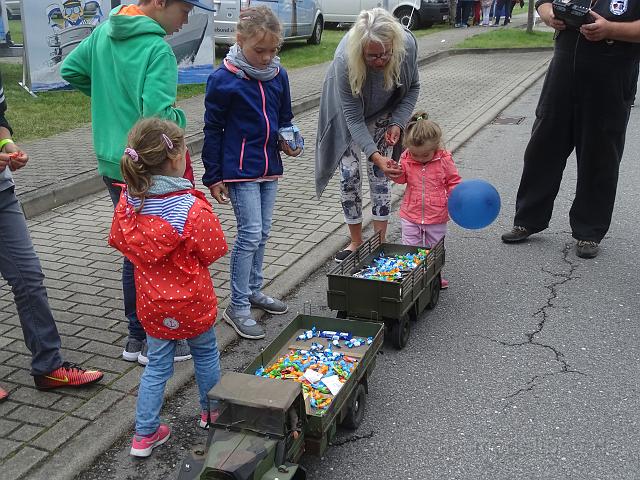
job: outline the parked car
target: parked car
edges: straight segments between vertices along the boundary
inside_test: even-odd
[[[324,27],[324,18],[317,0],[214,0],[214,8],[216,9],[214,27],[216,45],[232,45],[235,41],[236,26],[239,13],[242,9],[252,6],[265,5],[272,9],[283,25],[283,33],[285,41],[304,39],[311,44],[320,44]]]
[[[449,18],[449,5],[448,0],[389,0],[389,11],[404,25],[410,29],[422,27],[429,27],[434,24],[446,22]],[[382,6],[382,2],[378,0],[320,0],[320,5],[327,27],[335,26],[339,23],[353,23],[360,11]]]
[[[5,3],[5,7],[7,12],[7,16],[9,20],[17,19],[21,19],[21,9],[20,0],[7,0],[3,3]]]

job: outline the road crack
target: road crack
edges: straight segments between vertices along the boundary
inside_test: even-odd
[[[569,253],[572,247],[572,243],[566,243],[562,251],[562,260],[568,267],[568,272],[553,272],[543,267],[542,271],[550,276],[555,280],[544,287],[549,291],[545,304],[538,309],[532,316],[539,319],[537,324],[533,331],[525,334],[527,340],[523,342],[508,342],[499,340],[482,335],[475,335],[503,346],[510,347],[534,346],[548,350],[552,352],[555,359],[560,365],[560,370],[554,372],[541,375],[533,375],[526,384],[513,392],[506,395],[505,399],[511,400],[520,395],[532,392],[541,380],[550,377],[561,374],[569,374],[586,375],[586,374],[572,368],[562,352],[556,347],[537,341],[536,337],[542,333],[549,315],[548,311],[554,307],[554,301],[559,297],[559,289],[567,283],[575,279],[574,275],[578,265],[573,263],[569,257]],[[507,408],[510,404],[509,400],[504,408]]]
[[[372,431],[366,434],[355,434],[351,436],[336,442],[331,442],[330,445],[335,447],[344,445],[350,443],[356,442],[365,439],[369,439],[374,436],[376,432],[372,430]]]

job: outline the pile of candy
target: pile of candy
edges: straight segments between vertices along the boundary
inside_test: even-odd
[[[350,333],[344,332],[328,331],[330,330],[319,331],[318,332],[314,325],[311,330],[308,330],[298,336],[296,340],[309,340],[315,337],[320,338],[325,338],[331,340],[332,345],[336,348],[343,348],[339,341],[343,340],[344,346],[350,348],[358,347],[366,344],[370,345],[374,339],[371,336],[366,339],[358,337],[353,337]]]
[[[427,249],[419,249],[417,254],[405,254],[386,257],[382,251],[379,257],[374,260],[372,265],[368,266],[353,274],[354,277],[367,279],[387,281],[401,281],[403,273],[408,273],[424,262],[429,252]]]
[[[273,363],[267,367],[260,367],[254,374],[268,378],[293,380],[301,383],[305,398],[309,398],[310,406],[322,415],[326,412],[334,397],[329,387],[333,388],[336,394],[336,384],[344,384],[348,379],[358,364],[358,360],[341,352],[333,352],[332,346],[340,347],[340,341],[351,348],[358,346],[372,343],[372,338],[367,339],[354,337],[350,333],[327,331],[318,331],[313,327],[297,337],[298,340],[308,340],[315,337],[329,339],[332,343],[326,346],[314,341],[308,349],[293,349],[286,355],[279,358]]]

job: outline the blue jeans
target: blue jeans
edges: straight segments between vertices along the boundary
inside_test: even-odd
[[[39,260],[34,249],[23,213],[13,187],[0,191],[0,272],[12,290],[26,345],[32,354],[31,375],[47,374],[61,366],[63,362],[60,351],[61,341],[48,301],[46,289],[43,284],[44,276]]]
[[[149,362],[141,377],[136,408],[136,435],[149,435],[155,432],[160,424],[160,411],[162,406],[166,382],[172,376],[174,368],[174,357],[177,341],[160,339],[147,335],[148,355]],[[187,340],[193,358],[196,382],[198,386],[201,409],[206,412],[210,408],[207,393],[212,387],[218,383],[220,376],[219,354],[214,326],[200,335]]]
[[[142,341],[146,338],[146,334],[142,326],[137,317],[136,308],[136,294],[134,276],[134,265],[124,256],[122,274],[122,286],[124,302],[124,310],[125,316],[128,320],[129,337]],[[115,208],[120,198],[121,188],[113,184],[123,182],[103,176],[103,180],[107,186],[109,194]]]
[[[260,292],[263,281],[262,267],[265,247],[271,228],[273,211],[278,185],[278,181],[267,181],[265,182],[236,182],[227,184],[237,223],[237,236],[232,250],[230,262],[231,292],[231,303],[235,311],[248,313],[250,306],[249,297]]]

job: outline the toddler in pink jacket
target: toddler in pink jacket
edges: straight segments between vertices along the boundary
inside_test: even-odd
[[[462,181],[450,153],[443,148],[441,128],[429,118],[427,112],[417,112],[412,116],[405,129],[404,142],[405,150],[399,159],[403,174],[392,179],[396,184],[407,184],[400,210],[402,233],[402,243],[408,245],[432,247],[446,235],[449,217],[447,207],[449,192]],[[448,280],[442,279],[442,289],[448,288]]]

